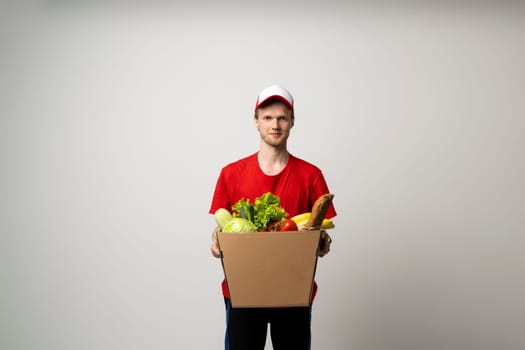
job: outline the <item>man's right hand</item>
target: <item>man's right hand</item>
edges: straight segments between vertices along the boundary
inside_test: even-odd
[[[217,233],[221,230],[217,227],[213,230],[212,235],[212,239],[211,252],[214,257],[219,258],[220,258],[220,249],[219,249]]]

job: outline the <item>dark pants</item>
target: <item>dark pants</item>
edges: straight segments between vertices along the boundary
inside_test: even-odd
[[[311,342],[311,307],[269,308],[232,308],[229,299],[225,299],[227,328],[226,330],[225,345],[225,350],[264,350],[267,335],[268,323],[270,326],[270,335],[274,350],[309,350]]]

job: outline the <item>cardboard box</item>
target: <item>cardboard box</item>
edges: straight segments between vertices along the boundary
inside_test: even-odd
[[[239,233],[230,233],[218,232],[218,238],[222,264],[233,307],[279,307],[310,306],[320,241],[320,230],[314,231],[259,232]]]

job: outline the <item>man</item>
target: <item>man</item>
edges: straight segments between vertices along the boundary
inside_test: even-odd
[[[268,191],[280,197],[281,205],[288,213],[290,217],[310,211],[314,202],[320,196],[330,192],[321,170],[314,165],[294,156],[288,152],[287,141],[294,124],[294,100],[289,91],[277,85],[273,85],[262,90],[256,101],[254,122],[260,136],[260,146],[258,152],[227,165],[221,170],[216,186],[209,214],[214,214],[217,209],[224,208],[230,209],[240,198],[247,198],[252,201]],[[225,281],[223,281],[222,288],[225,301],[227,325],[225,343],[226,350],[264,350],[267,333],[267,325],[270,324],[270,334],[274,350],[309,350],[311,341],[311,307],[267,308],[232,308]],[[319,256],[323,256],[330,251],[331,238],[322,230],[322,240]],[[217,228],[212,234],[211,252],[214,257],[220,257],[217,236]],[[331,218],[337,214],[331,204],[326,217]],[[318,287],[314,284],[314,296]]]

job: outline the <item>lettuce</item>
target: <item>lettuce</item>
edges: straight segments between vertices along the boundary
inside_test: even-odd
[[[224,232],[234,232],[238,233],[247,232],[251,232],[256,231],[256,227],[255,226],[251,221],[241,218],[233,218],[226,224],[222,230]]]
[[[232,206],[233,214],[233,218],[242,218],[251,221],[255,226],[258,231],[266,231],[269,224],[275,221],[279,221],[288,216],[288,214],[281,206],[279,197],[270,192],[268,192],[255,199],[254,204],[250,203],[249,199],[243,198]]]
[[[219,228],[223,229],[226,225],[233,217],[229,211],[227,209],[223,208],[218,208],[214,214],[216,222]]]

